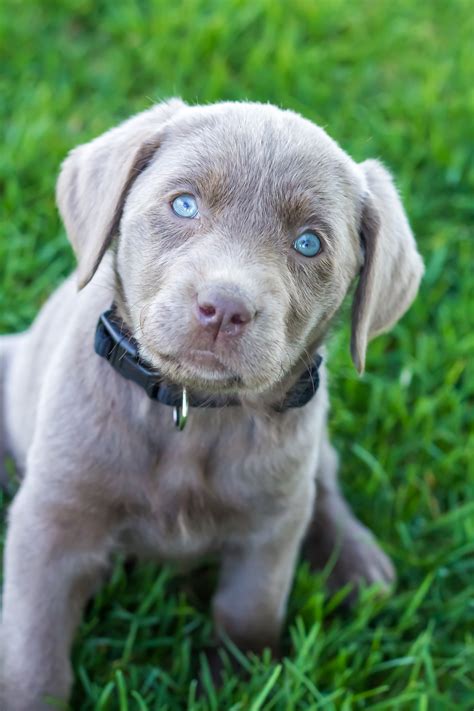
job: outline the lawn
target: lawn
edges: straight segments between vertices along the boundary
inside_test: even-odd
[[[285,655],[278,664],[265,657],[240,660],[247,671],[238,677],[229,670],[223,687],[215,691],[206,674],[204,651],[212,638],[208,602],[213,570],[189,578],[149,565],[130,568],[119,561],[109,582],[88,609],[74,648],[75,685],[72,709],[259,711],[383,709],[474,709],[474,673],[474,257],[474,9],[471,0],[409,1],[294,0],[291,4],[269,0],[185,0],[180,3],[138,0],[4,0],[0,9],[0,111],[4,137],[0,153],[0,333],[25,329],[43,302],[73,266],[73,258],[55,208],[53,184],[65,152],[160,98],[178,94],[191,103],[240,98],[267,101],[292,108],[321,124],[357,160],[379,156],[394,172],[426,263],[426,275],[417,301],[403,321],[369,347],[366,376],[358,378],[349,360],[346,318],[331,340],[331,432],[342,458],[341,481],[357,513],[377,534],[395,562],[399,576],[395,595],[381,602],[369,589],[351,613],[325,591],[323,577],[311,576],[303,564],[298,570],[283,640]],[[204,694],[197,695],[197,676],[204,678]]]

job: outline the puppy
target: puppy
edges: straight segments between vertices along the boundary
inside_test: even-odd
[[[254,103],[223,103],[202,107],[171,100],[147,110],[70,153],[61,168],[56,199],[78,262],[77,272],[52,295],[27,333],[0,339],[2,448],[13,457],[25,477],[10,510],[6,547],[1,647],[4,710],[31,711],[48,708],[48,699],[67,699],[71,687],[70,646],[85,602],[97,587],[115,551],[121,551],[189,564],[210,553],[220,561],[220,576],[212,607],[217,634],[225,634],[244,650],[276,649],[299,548],[308,532],[311,562],[323,565],[336,545],[339,554],[333,572],[333,584],[367,582],[387,585],[394,577],[391,563],[343,500],[336,481],[337,458],[327,436],[328,397],[322,347],[326,334],[354,280],[351,356],[359,373],[363,371],[367,342],[396,322],[411,305],[424,270],[406,216],[387,170],[374,159],[357,165],[323,130],[293,112]]]

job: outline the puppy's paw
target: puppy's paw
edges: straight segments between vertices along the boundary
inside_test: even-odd
[[[328,573],[328,587],[333,592],[349,584],[353,588],[347,598],[348,603],[354,603],[361,588],[368,586],[377,586],[382,594],[388,594],[395,583],[396,575],[394,567],[389,557],[385,554],[372,535],[363,525],[356,521],[352,521],[329,543],[328,539],[318,541],[317,536],[312,535],[305,547],[305,553],[312,569],[320,571],[326,569]]]
[[[388,591],[395,581],[396,576],[394,567],[390,559],[384,552],[369,532],[361,526],[357,526],[355,530],[343,540],[340,553],[336,560],[331,576],[338,588],[350,582],[355,583],[358,587],[362,585],[378,585],[382,591]],[[337,555],[337,547],[334,554]]]

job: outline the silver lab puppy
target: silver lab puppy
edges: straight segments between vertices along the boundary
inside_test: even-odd
[[[78,261],[77,271],[52,295],[27,333],[0,339],[0,448],[14,457],[25,478],[10,510],[6,548],[1,647],[3,677],[2,710],[31,711],[48,708],[47,697],[67,699],[71,685],[70,646],[84,603],[100,583],[114,550],[137,553],[187,564],[214,553],[222,566],[212,608],[216,627],[244,649],[276,648],[300,544],[308,531],[311,562],[323,564],[337,542],[340,550],[332,576],[335,586],[349,581],[387,584],[394,577],[391,563],[345,504],[336,482],[337,459],[327,436],[328,398],[324,365],[321,370],[321,387],[307,405],[278,413],[273,407],[292,388],[321,344],[352,283],[357,279],[352,316],[352,355],[357,371],[363,372],[367,342],[400,319],[416,295],[423,268],[405,213],[387,170],[374,159],[357,165],[322,129],[292,112],[254,103],[224,103],[200,107],[173,100],[155,106],[71,152],[62,167],[56,192],[59,208]],[[150,400],[141,388],[123,378],[93,352],[93,340],[98,316],[112,304],[139,344],[141,356],[169,380],[203,396],[238,397],[240,406],[192,410],[185,431],[175,429],[169,407]]]

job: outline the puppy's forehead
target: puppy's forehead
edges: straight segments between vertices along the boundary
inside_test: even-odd
[[[194,187],[208,199],[229,201],[243,195],[249,200],[252,196],[266,197],[276,203],[282,202],[307,204],[316,198],[325,202],[336,194],[351,194],[355,191],[353,162],[322,129],[292,112],[265,105],[230,103],[191,108],[180,113],[165,132],[162,149],[168,159],[167,174],[170,189],[175,179]]]

